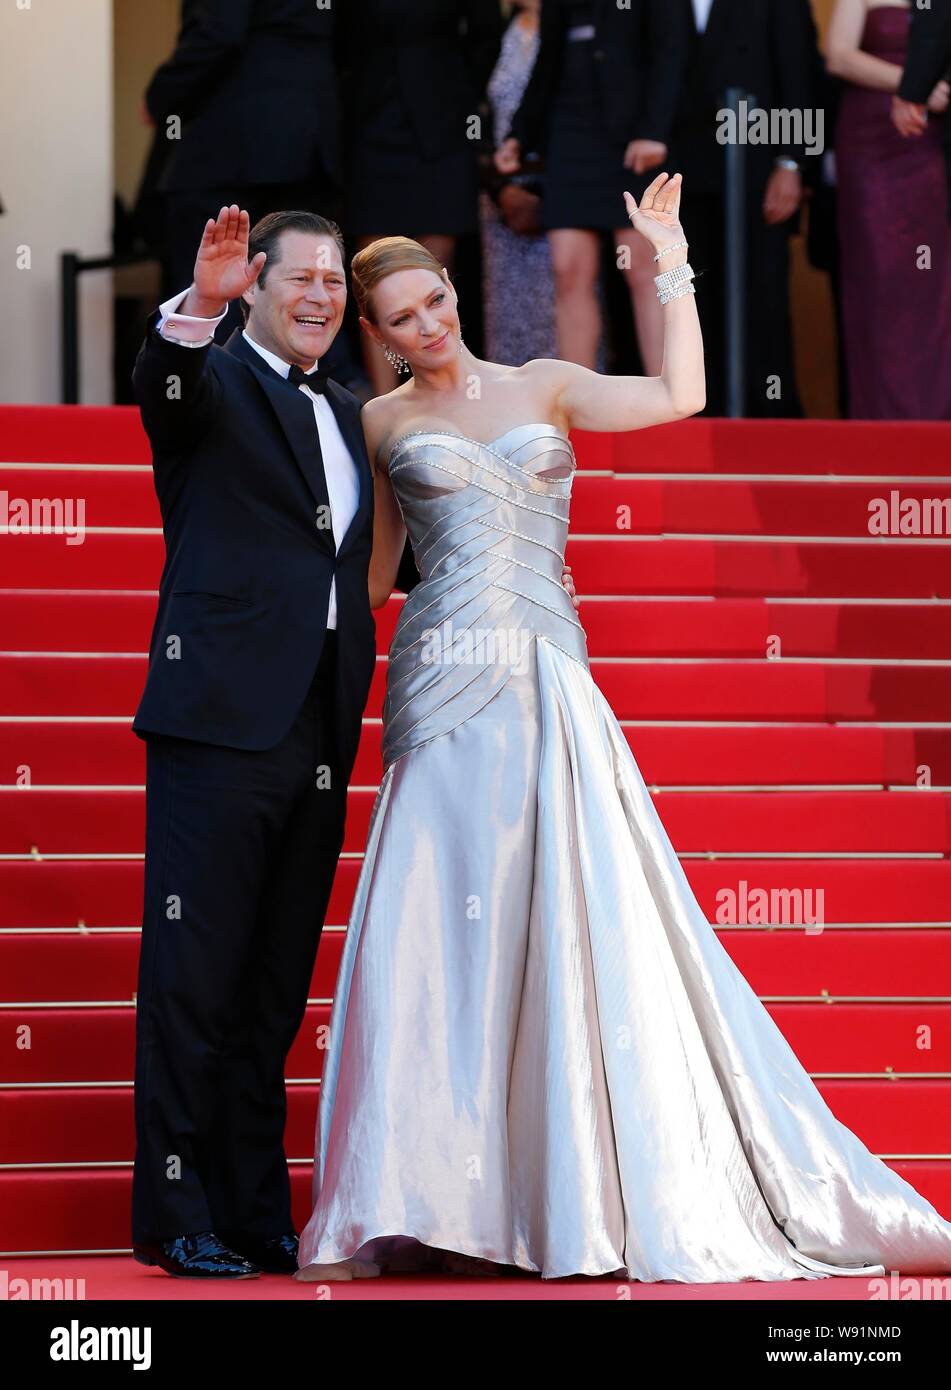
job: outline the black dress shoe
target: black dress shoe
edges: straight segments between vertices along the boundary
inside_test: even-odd
[[[186,1235],[156,1243],[133,1243],[134,1260],[146,1265],[157,1265],[170,1275],[181,1277],[242,1279],[256,1277],[261,1273],[260,1267],[228,1247],[211,1230]]]
[[[253,1263],[266,1273],[296,1273],[298,1266],[298,1237],[295,1232],[291,1231],[279,1236],[266,1238],[236,1233],[225,1235],[229,1247]]]

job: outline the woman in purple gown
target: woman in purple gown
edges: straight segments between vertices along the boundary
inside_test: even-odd
[[[837,0],[826,43],[829,70],[846,81],[835,139],[844,335],[851,417],[866,419],[951,419],[951,227],[947,215],[946,180],[942,143],[949,84],[941,81],[929,101],[929,125],[919,137],[903,138],[891,121],[891,103],[901,80],[912,17],[910,4],[868,0]]]

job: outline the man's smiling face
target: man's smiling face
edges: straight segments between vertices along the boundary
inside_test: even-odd
[[[344,267],[336,241],[331,237],[290,229],[281,234],[275,256],[269,257],[258,281],[244,296],[250,308],[246,329],[255,342],[287,361],[308,369],[328,350],[342,322],[347,294]]]

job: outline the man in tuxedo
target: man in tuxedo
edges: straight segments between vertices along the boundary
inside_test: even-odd
[[[690,34],[687,73],[672,136],[671,165],[684,177],[683,219],[691,240],[691,260],[704,286],[698,302],[707,350],[707,411],[714,416],[725,412],[725,306],[724,287],[725,148],[717,137],[728,88],[737,87],[754,96],[757,109],[813,112],[818,102],[818,77],[821,70],[816,30],[808,0],[677,0],[687,8]],[[746,413],[755,416],[796,416],[802,413],[795,381],[789,306],[789,233],[796,229],[803,195],[804,146],[749,143],[746,147],[748,212]]]
[[[951,69],[951,0],[935,0],[927,9],[914,6],[905,68],[898,92],[893,101],[892,116],[895,126],[903,136],[914,137],[923,133],[928,119],[928,104],[940,81],[947,78]],[[945,149],[949,186],[949,215],[951,215],[951,118],[945,116]]]
[[[190,289],[163,304],[151,320],[132,378],[152,450],[166,549],[146,685],[132,728],[147,742],[145,894],[137,1003],[133,1241],[136,1258],[174,1274],[233,1278],[296,1269],[297,1253],[283,1140],[286,1111],[283,1064],[303,1018],[320,935],[343,837],[347,787],[375,662],[375,631],[367,595],[374,489],[355,397],[326,376],[320,365],[344,317],[346,285],[339,228],[313,213],[270,214],[249,233],[249,215],[234,204],[206,223]],[[234,298],[241,298],[248,322],[221,347],[213,342],[214,327]]]

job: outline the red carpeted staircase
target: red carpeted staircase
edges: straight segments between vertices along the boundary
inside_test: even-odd
[[[893,491],[917,500],[951,495],[951,428],[939,425],[690,421],[674,428],[620,436],[579,433],[570,558],[582,598],[594,676],[614,707],[703,908],[839,1118],[951,1218],[951,543],[948,538],[869,537],[868,503]],[[135,977],[141,907],[144,750],[128,727],[142,686],[162,545],[145,440],[130,409],[0,407],[0,1231],[0,1253],[128,1249]],[[298,1222],[306,1221],[322,1035],[380,766],[380,716],[387,646],[399,604],[394,599],[378,620],[380,657],[351,794],[347,840],[311,992],[312,1004],[290,1058],[288,1135]],[[824,896],[821,931],[785,910],[800,889],[809,912]],[[78,519],[77,500],[85,504],[83,542],[47,524]],[[741,907],[730,917],[723,902],[733,894]],[[34,530],[22,533],[25,500]],[[772,906],[757,916],[758,893]]]

